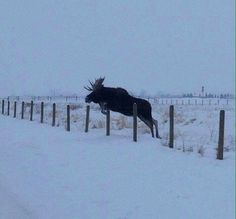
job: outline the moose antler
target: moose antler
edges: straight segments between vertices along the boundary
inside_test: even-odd
[[[88,87],[84,86],[85,89],[89,91],[93,91],[100,88],[101,86],[102,88],[103,82],[105,79],[105,77],[101,78],[101,76],[98,80],[97,78],[93,84],[90,80],[89,82],[91,86],[92,87],[86,86]]]

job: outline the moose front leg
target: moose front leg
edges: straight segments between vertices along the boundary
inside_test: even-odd
[[[102,114],[107,115],[107,110],[106,103],[104,102],[98,104],[100,105]]]

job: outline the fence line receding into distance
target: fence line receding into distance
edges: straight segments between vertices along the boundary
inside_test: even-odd
[[[223,160],[224,143],[224,139],[225,117],[225,111],[221,109],[220,113],[219,126],[219,137],[217,151],[217,159],[222,160]],[[169,111],[169,127],[170,125],[169,134],[169,146],[170,148],[174,148],[174,105],[171,105]],[[133,104],[133,141],[137,143],[137,104]],[[33,121],[34,106],[34,102],[32,100],[29,104],[26,102],[22,101],[21,104],[21,119],[24,119],[25,108],[28,104],[30,107],[30,121]],[[70,113],[70,106],[68,103],[67,107],[66,128],[67,131],[70,131],[71,116]],[[11,116],[10,112],[11,108],[10,101],[8,101],[7,108],[7,112],[5,115],[5,101],[3,100],[1,101],[2,107],[2,115],[4,115]],[[110,112],[108,109],[106,117],[106,135],[109,136],[110,134]],[[89,119],[90,107],[88,106],[87,105],[86,110],[85,132],[89,132]],[[56,103],[53,103],[52,114],[52,126],[55,126],[56,110]],[[40,121],[42,124],[44,120],[44,102],[41,102],[41,106]],[[14,101],[14,109],[13,118],[16,118],[17,112],[17,103],[18,102]]]

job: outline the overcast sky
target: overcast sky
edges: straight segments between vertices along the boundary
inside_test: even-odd
[[[234,0],[139,0],[49,0],[9,0],[0,2],[0,95],[45,94],[52,90],[62,92],[83,93],[83,86],[87,84],[88,79],[93,79],[100,76],[106,76],[105,85],[110,86],[120,86],[137,93],[144,90],[151,94],[162,93],[198,92],[203,84],[207,92],[233,92],[234,78]]]

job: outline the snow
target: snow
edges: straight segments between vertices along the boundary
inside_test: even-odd
[[[12,101],[16,96],[21,95],[17,102],[17,119],[12,119],[13,105],[9,117],[0,114],[0,219],[171,219],[234,219],[235,187],[235,100],[199,98],[183,99],[174,98],[188,92],[195,95],[213,93],[218,95],[232,93],[234,88],[234,62],[235,58],[233,34],[234,10],[232,1],[199,0],[194,2],[188,0],[171,2],[163,0],[137,1],[95,1],[91,4],[86,1],[64,1],[46,0],[25,2],[15,0],[1,2],[0,13],[1,32],[0,37],[0,91],[1,99],[7,96]],[[85,119],[85,107],[84,98],[62,100],[67,95],[85,96],[87,92],[84,87],[88,82],[102,76],[106,77],[104,86],[115,87],[123,87],[133,94],[147,97],[171,97],[167,99],[150,99],[153,109],[153,117],[158,120],[161,140],[150,138],[150,131],[142,122],[138,120],[138,142],[132,142],[132,119],[116,113],[111,112],[111,136],[105,136],[105,116],[101,114],[97,105],[91,104],[89,133],[84,133]],[[219,112],[221,108],[225,110],[225,127],[224,160],[216,160],[216,152],[218,140]],[[35,99],[33,122],[29,122],[30,97],[26,95],[50,95],[61,95],[57,100],[48,98],[45,104],[45,113],[44,124],[40,124],[40,97]],[[174,149],[168,149],[169,133],[169,104],[175,104],[175,124]],[[71,132],[66,132],[66,104],[71,104]],[[52,100],[57,104],[56,127],[52,127]],[[21,112],[20,99],[25,101],[25,120],[20,120]],[[201,92],[203,85],[205,90]]]
[[[168,146],[169,136],[169,105],[175,103],[175,136],[174,146],[176,149],[188,152],[200,153],[204,156],[215,158],[217,143],[218,145],[219,114],[220,110],[224,109],[226,114],[225,129],[225,143],[224,147],[226,151],[235,152],[234,117],[234,102],[233,98],[228,101],[224,99],[204,99],[204,105],[202,105],[201,99],[190,99],[181,98],[177,99],[156,100],[150,99],[152,106],[153,117],[159,121],[159,130],[162,137],[161,144],[163,146]],[[78,132],[83,132],[85,127],[86,105],[83,98],[72,99],[68,102],[64,98],[60,99],[55,99],[51,102],[45,101],[45,115],[44,122],[50,126],[52,122],[52,105],[55,100],[56,104],[56,126],[66,129],[66,108],[68,103],[71,107],[71,130]],[[120,114],[111,112],[111,132],[122,132],[126,135],[132,135],[132,130],[133,122],[131,117],[127,117]],[[91,104],[90,121],[90,129],[105,129],[106,117],[102,114],[101,114],[99,106],[95,104]],[[35,101],[34,106],[34,121],[40,121],[40,113],[41,101]],[[150,132],[149,128],[142,122],[138,119],[138,134],[142,135]],[[25,118],[29,120],[30,108],[30,99],[23,99],[26,101],[25,108]],[[21,118],[21,102],[18,101],[17,106],[17,117]],[[11,104],[11,116],[13,113],[13,104]],[[161,104],[166,102],[168,100],[168,104]],[[195,100],[197,100],[197,105],[195,105]]]
[[[0,162],[0,192],[1,196],[0,209],[0,218],[8,218],[21,219],[30,218],[59,219],[72,218],[94,219],[98,218],[111,219],[137,219],[152,218],[156,219],[183,218],[229,219],[234,218],[235,186],[234,148],[225,152],[224,161],[216,160],[212,150],[204,156],[198,153],[185,153],[177,148],[171,149],[163,146],[163,140],[152,139],[149,133],[139,131],[138,142],[132,142],[132,130],[126,126],[120,130],[113,127],[111,136],[106,137],[104,127],[90,129],[88,133],[84,133],[82,128],[73,124],[71,132],[66,132],[61,126],[54,128],[46,124],[40,124],[36,118],[34,122],[7,117],[0,115],[0,121],[0,151],[1,155]],[[210,148],[214,143],[210,142],[205,147]],[[94,119],[99,119],[98,115],[94,115]],[[159,128],[165,128],[164,122]],[[227,130],[231,129],[232,122]],[[229,121],[233,118],[231,113]],[[234,137],[232,129],[230,133]],[[186,114],[191,112],[191,108]]]

